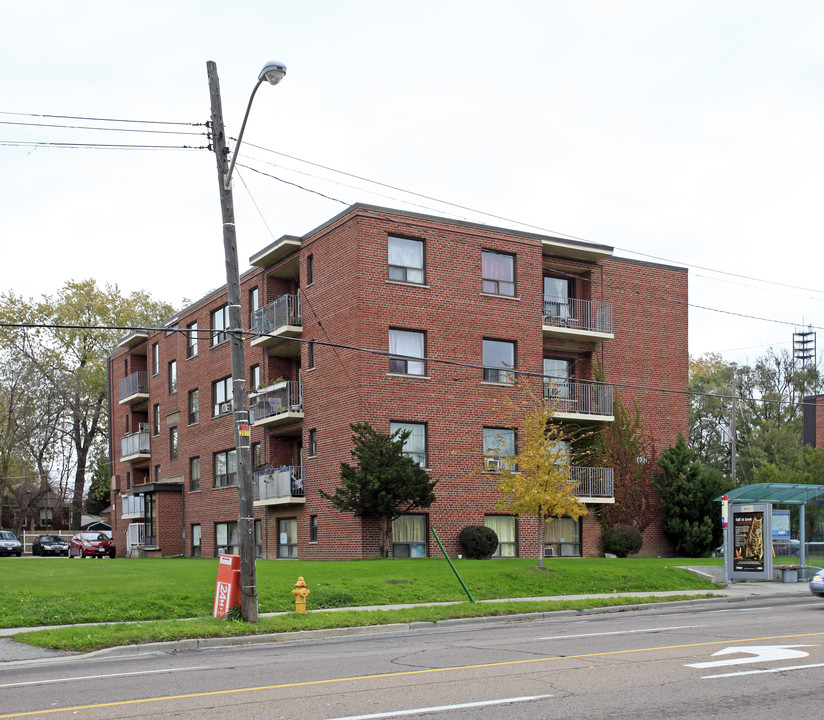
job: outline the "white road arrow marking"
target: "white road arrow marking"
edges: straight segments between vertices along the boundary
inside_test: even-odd
[[[782,660],[795,659],[809,656],[807,652],[791,649],[802,647],[815,647],[812,645],[774,645],[770,646],[745,646],[725,648],[713,654],[713,657],[744,653],[755,656],[753,657],[733,658],[685,665],[686,667],[705,668]]]

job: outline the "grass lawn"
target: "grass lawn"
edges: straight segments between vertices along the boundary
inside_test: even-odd
[[[0,562],[0,626],[9,628],[41,625],[202,618],[211,615],[218,559],[146,559],[84,560],[61,558],[38,558],[23,560],[10,559]],[[311,592],[307,606],[309,610],[367,605],[468,600],[446,561],[441,559],[386,560],[323,562],[293,561],[257,561],[259,608],[261,613],[293,610],[295,601],[290,592],[299,575],[304,577]],[[721,560],[664,559],[650,558],[608,559],[547,559],[545,571],[538,571],[534,558],[484,561],[456,560],[458,570],[476,600],[557,595],[714,589],[714,585],[686,571],[678,569],[677,565],[720,564]],[[493,614],[488,606],[483,614]]]

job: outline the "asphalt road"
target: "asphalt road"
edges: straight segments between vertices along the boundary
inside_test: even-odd
[[[813,597],[797,596],[743,603],[707,603],[696,606],[659,606],[626,612],[586,615],[560,615],[544,620],[500,621],[289,642],[123,656],[71,657],[3,667],[0,671],[0,718],[196,718],[336,720],[384,717],[517,720],[545,718],[744,718],[756,720],[809,715],[824,695],[824,602]]]

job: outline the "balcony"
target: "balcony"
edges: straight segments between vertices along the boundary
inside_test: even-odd
[[[613,412],[613,389],[611,385],[591,382],[547,378],[544,383],[544,399],[552,407],[554,416],[559,419],[582,420],[594,420],[610,422],[614,419]]]
[[[254,417],[253,425],[260,427],[271,427],[294,426],[293,431],[300,432],[300,424],[304,417],[302,390],[302,383],[298,381],[282,381],[249,395],[249,405]]]
[[[143,460],[148,460],[151,458],[150,449],[150,434],[148,430],[142,430],[121,438],[121,461],[126,462],[133,462]]]
[[[303,466],[294,465],[275,468],[269,468],[255,472],[254,489],[254,506],[263,506],[297,504],[305,504],[305,495],[303,479]]]
[[[250,343],[252,347],[267,347],[272,348],[271,354],[282,356],[298,356],[300,352],[300,342],[290,342],[289,339],[302,334],[302,329],[300,299],[299,295],[283,295],[274,302],[255,311],[252,317],[251,331],[253,337]]]
[[[614,338],[612,304],[600,302],[560,297],[544,297],[543,330],[544,336],[593,342]]]
[[[614,504],[614,468],[570,467],[570,479],[576,483],[575,495],[578,500],[585,503]]]
[[[144,516],[144,495],[127,495],[121,496],[122,506],[122,510],[121,515],[122,519],[142,519]]]
[[[149,383],[147,371],[137,371],[119,381],[119,404],[133,405],[149,400]]]

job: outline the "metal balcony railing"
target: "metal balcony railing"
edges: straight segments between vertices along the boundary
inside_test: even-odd
[[[613,416],[613,386],[605,384],[556,378],[547,378],[544,382],[544,398],[556,413],[569,413],[598,416]]]
[[[130,434],[121,438],[121,457],[128,457],[140,454],[150,454],[150,433],[147,431],[141,431],[139,432]]]
[[[148,394],[149,392],[148,374],[144,371],[137,371],[124,378],[119,381],[119,399],[122,400],[126,398],[139,393]]]
[[[128,495],[122,497],[122,516],[144,516],[144,499],[143,495]]]
[[[272,303],[256,310],[252,315],[251,322],[251,332],[263,335],[271,333],[281,327],[288,326],[301,326],[301,318],[300,295],[287,295],[282,296]]]
[[[303,412],[302,383],[298,381],[282,381],[270,387],[259,390],[250,396],[249,406],[254,415],[255,422],[287,412],[296,413]]]
[[[255,471],[255,492],[254,501],[276,499],[274,498],[305,497],[303,478],[303,466],[297,465],[286,466]]]
[[[613,333],[613,306],[609,303],[559,297],[544,297],[543,324],[550,326],[602,333]]]
[[[570,467],[570,479],[576,483],[575,495],[581,497],[604,498],[614,498],[614,468],[580,467]]]

